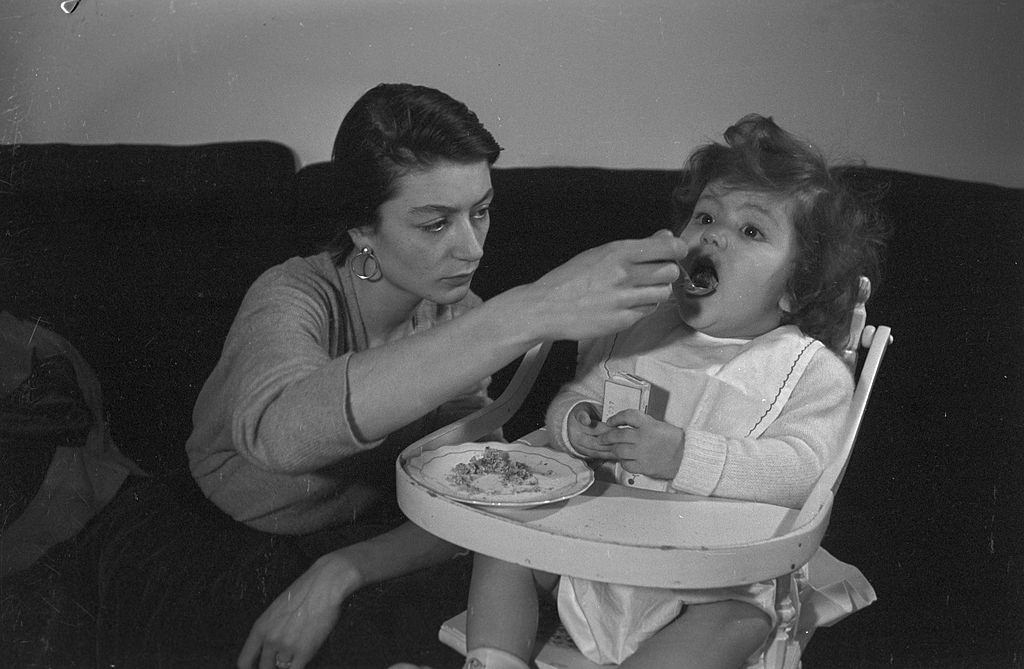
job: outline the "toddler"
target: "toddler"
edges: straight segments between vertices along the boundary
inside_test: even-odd
[[[628,329],[613,336],[581,342],[575,379],[564,386],[549,406],[546,423],[554,446],[594,461],[623,485],[800,507],[824,469],[833,461],[852,395],[853,376],[837,354],[845,343],[861,275],[876,283],[885,232],[878,215],[854,185],[851,167],[830,167],[813,147],[781,129],[772,119],[750,114],[725,131],[726,144],[710,143],[692,153],[673,196],[675,232],[690,245],[673,298]],[[699,590],[640,588],[545,573],[478,554],[475,558],[468,611],[467,668],[526,667],[533,654],[538,618],[538,593],[555,593],[560,619],[581,651],[592,661],[631,667],[739,667],[762,647],[775,623],[773,580],[740,587]],[[604,382],[619,372],[648,379],[663,401],[652,403],[649,413],[625,409],[602,422]]]

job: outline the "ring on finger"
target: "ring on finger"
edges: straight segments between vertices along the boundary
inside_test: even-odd
[[[292,659],[283,657],[279,655],[275,659],[274,665],[276,669],[288,669],[292,664]]]

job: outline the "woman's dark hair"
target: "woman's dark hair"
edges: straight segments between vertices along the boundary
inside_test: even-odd
[[[797,260],[788,287],[794,303],[782,322],[796,325],[807,335],[818,339],[837,352],[846,343],[851,313],[857,298],[860,275],[869,278],[873,289],[879,285],[881,259],[888,236],[887,225],[876,205],[882,189],[869,183],[864,170],[852,165],[830,167],[817,149],[778,127],[771,118],[753,114],[745,116],[723,133],[727,144],[713,143],[701,146],[690,155],[673,195],[673,223],[677,234],[685,227],[703,190],[712,182],[727,189],[751,190],[794,200],[793,219],[797,235]]]
[[[467,106],[435,88],[400,83],[378,85],[362,95],[344,117],[335,139],[332,156],[332,186],[338,190],[332,200],[331,217],[336,223],[336,234],[327,247],[335,263],[342,264],[353,245],[347,230],[378,223],[378,208],[395,194],[397,179],[413,170],[427,168],[441,161],[464,163],[484,161],[491,165],[496,161],[502,149]]]

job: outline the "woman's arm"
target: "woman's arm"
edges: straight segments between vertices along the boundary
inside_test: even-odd
[[[350,417],[364,439],[377,439],[437,406],[471,384],[506,365],[540,341],[564,339],[578,340],[615,332],[629,326],[671,295],[671,283],[679,276],[675,259],[685,255],[686,246],[666,231],[645,239],[614,242],[582,253],[535,282],[505,291],[459,318],[412,337],[352,355],[348,370]],[[389,412],[380,411],[383,402],[388,404]]]

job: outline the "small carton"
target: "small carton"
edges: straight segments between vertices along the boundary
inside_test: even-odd
[[[613,415],[627,409],[635,409],[646,414],[650,399],[651,383],[636,375],[625,373],[617,373],[605,382],[604,399],[602,417],[601,421],[606,421]]]

